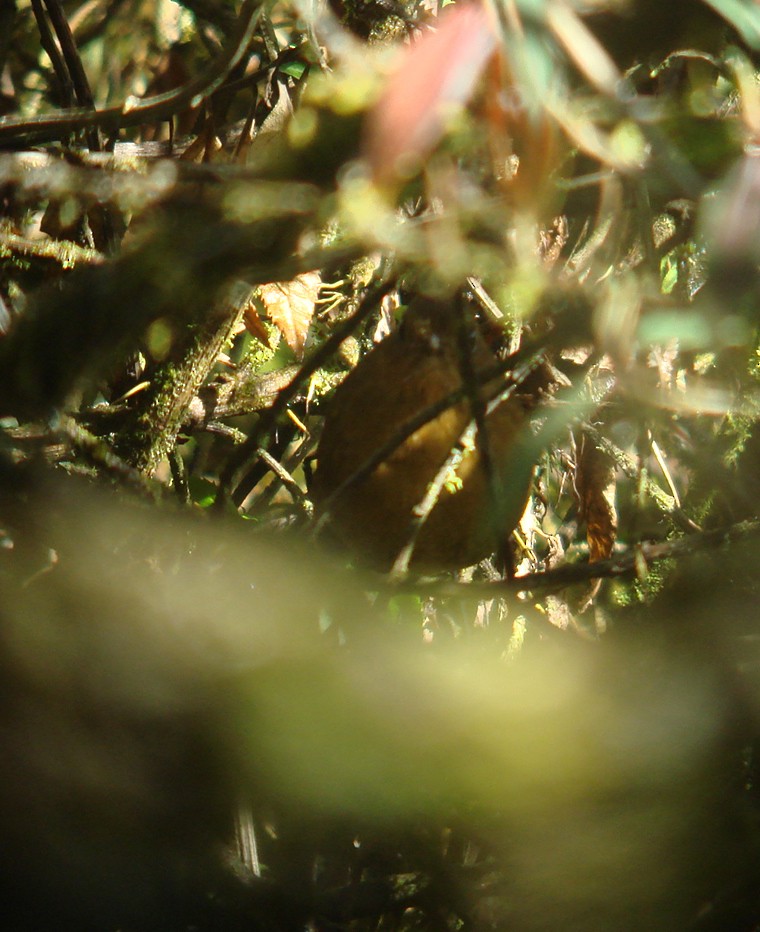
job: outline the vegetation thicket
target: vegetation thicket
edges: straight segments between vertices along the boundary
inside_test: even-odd
[[[241,0],[7,0],[0,4],[0,695],[0,888],[17,930],[352,930],[752,930],[760,927],[760,632],[757,567],[760,543],[760,6],[749,0],[451,0]]]

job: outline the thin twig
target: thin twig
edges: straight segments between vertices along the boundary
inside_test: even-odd
[[[70,415],[60,415],[56,425],[59,431],[70,440],[77,449],[82,453],[96,466],[105,470],[124,484],[133,487],[146,494],[154,501],[158,499],[160,492],[159,487],[148,479],[117,455],[106,441],[96,436],[79,424]]]
[[[677,517],[680,524],[686,523],[686,529],[693,531],[698,531],[702,529],[693,521],[686,514],[682,506],[679,494],[669,470],[663,454],[658,444],[652,435],[651,431],[648,431],[651,449],[670,491],[674,503],[672,514]]]
[[[240,800],[235,815],[235,841],[236,853],[241,865],[250,876],[257,878],[261,876],[261,867],[259,859],[254,820],[251,807],[248,802]]]
[[[70,27],[59,0],[44,0],[52,24],[55,31],[72,84],[76,100],[79,106],[95,109],[94,100],[88,79]],[[102,147],[100,135],[97,127],[93,127],[88,131],[87,140],[89,148],[94,151],[100,151]]]
[[[651,448],[671,490],[676,495],[671,495],[664,491],[654,479],[639,467],[635,460],[589,423],[583,426],[596,445],[613,459],[617,468],[628,478],[643,484],[642,490],[654,503],[657,508],[683,530],[689,532],[698,531],[702,529],[690,518],[681,505],[660,450]]]
[[[467,312],[460,294],[457,301],[456,339],[460,375],[475,426],[479,456],[478,467],[482,472],[486,483],[488,507],[488,519],[494,540],[498,541],[499,551],[503,549],[505,542],[500,539],[498,514],[499,510],[498,504],[502,499],[502,491],[497,472],[494,466],[492,450],[486,416],[487,403],[481,390],[483,384],[478,381],[475,369]]]
[[[0,143],[26,141],[39,143],[53,141],[65,134],[93,127],[114,130],[124,127],[167,120],[176,113],[197,107],[220,87],[228,75],[242,59],[252,39],[261,11],[261,0],[244,0],[238,19],[237,27],[228,47],[194,79],[176,90],[142,99],[129,98],[122,104],[98,110],[89,108],[63,110],[55,113],[23,118],[15,117],[0,118]]]
[[[321,510],[321,516],[314,528],[315,537],[321,533],[330,518],[330,512],[336,501],[348,490],[364,480],[402,444],[419,429],[467,397],[467,388],[462,385],[405,421],[384,444],[355,471],[342,482],[326,499]],[[514,359],[505,360],[476,373],[479,384],[485,384],[506,371],[512,370],[514,375],[514,384],[510,385],[500,396],[500,401],[504,401],[513,394],[528,375],[543,361],[546,349],[541,347],[532,354],[521,367],[513,371]]]
[[[748,540],[760,536],[760,520],[737,523],[726,528],[690,534],[678,539],[659,542],[643,542],[608,560],[560,566],[552,570],[527,574],[516,578],[496,581],[459,583],[454,581],[418,580],[397,584],[394,588],[437,597],[454,597],[471,596],[481,598],[497,598],[508,594],[529,593],[549,593],[575,584],[603,578],[619,578],[637,576],[640,566],[663,560],[689,556],[697,553]]]
[[[173,487],[181,503],[184,505],[190,504],[191,499],[187,473],[184,460],[179,450],[175,447],[168,452],[167,456],[169,463]]]
[[[32,239],[2,230],[0,234],[0,256],[17,255],[43,260],[52,260],[62,268],[68,270],[80,265],[96,265],[104,262],[105,256],[99,251],[93,248],[81,246],[68,240],[58,240],[51,238]]]
[[[312,517],[313,511],[313,506],[306,495],[292,475],[285,469],[283,465],[272,456],[263,448],[258,451],[259,457],[273,473],[277,476],[280,481],[291,493],[295,502],[300,505],[307,517]]]
[[[310,433],[309,437],[297,436],[289,443],[279,461],[284,468],[292,475],[314,449],[315,435]],[[246,511],[249,515],[260,514],[269,506],[277,493],[278,487],[277,483],[270,483],[261,488],[253,491],[245,501]],[[319,434],[320,430],[318,426],[315,433]]]
[[[356,330],[359,325],[377,309],[382,298],[389,291],[389,273],[382,277],[378,284],[366,292],[354,314],[341,323],[330,336],[301,366],[298,373],[279,393],[273,404],[262,415],[253,432],[246,442],[230,460],[221,477],[216,503],[219,508],[229,493],[236,505],[240,505],[251,490],[247,486],[247,474],[249,462],[257,457],[263,440],[299,390],[300,386],[336,352],[342,342]],[[237,482],[235,477],[244,472],[246,472]]]
[[[39,31],[41,45],[51,62],[55,76],[60,86],[65,106],[70,107],[74,104],[76,97],[75,89],[61,50],[55,39],[42,5],[42,0],[32,0],[32,9]]]
[[[406,577],[418,537],[436,505],[444,488],[458,468],[468,448],[474,443],[478,430],[475,420],[470,420],[428,487],[421,502],[412,509],[412,514],[405,544],[398,553],[389,574],[392,581],[399,581]]]

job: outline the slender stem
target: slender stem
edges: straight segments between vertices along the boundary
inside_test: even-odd
[[[32,10],[39,30],[41,45],[50,59],[56,79],[59,83],[65,106],[70,107],[75,103],[76,96],[71,76],[67,67],[61,50],[55,40],[42,5],[42,0],[32,0]]]
[[[287,386],[281,390],[271,407],[262,415],[253,432],[246,442],[230,460],[220,480],[220,486],[216,504],[220,507],[231,489],[231,498],[239,506],[250,491],[247,481],[248,463],[257,458],[262,442],[298,391],[301,385],[335,353],[343,341],[354,332],[359,325],[376,310],[382,298],[388,289],[388,275],[384,275],[378,284],[366,293],[354,314],[337,327],[326,341],[303,364],[297,374]]]
[[[520,593],[548,593],[560,590],[572,585],[596,579],[630,577],[637,575],[641,566],[667,559],[683,558],[697,553],[748,540],[760,536],[760,521],[747,521],[719,529],[690,534],[678,539],[659,542],[644,542],[628,548],[625,552],[604,561],[563,565],[551,570],[526,574],[519,577],[491,582],[468,582],[409,580],[393,587],[396,591],[408,590],[442,598],[468,596],[483,598],[497,598],[501,595]]]
[[[237,27],[228,47],[194,79],[176,90],[142,99],[129,98],[121,104],[99,110],[91,108],[69,109],[50,114],[26,118],[0,118],[0,143],[16,142],[21,140],[40,143],[57,139],[63,134],[93,127],[115,130],[124,127],[166,120],[179,111],[196,107],[217,90],[230,72],[241,60],[249,45],[261,13],[261,0],[244,0],[238,19]]]
[[[419,429],[467,397],[468,389],[462,385],[405,421],[384,444],[353,473],[344,480],[328,497],[323,504],[320,518],[315,525],[314,534],[319,535],[330,518],[330,512],[335,502],[348,490],[364,480],[402,444]],[[499,396],[501,401],[505,401],[509,395],[515,392],[520,384],[544,359],[545,349],[541,348],[514,372],[515,382]],[[497,376],[513,368],[515,361],[509,359],[475,373],[479,384],[485,384]]]
[[[51,22],[55,31],[72,84],[77,103],[81,106],[94,109],[94,100],[88,79],[68,22],[59,0],[44,0]],[[88,133],[88,146],[93,151],[100,151],[102,147],[99,133],[97,127],[92,127]]]
[[[478,428],[474,420],[470,420],[428,487],[421,502],[413,508],[407,539],[395,559],[389,575],[391,580],[400,581],[407,575],[416,543],[420,533],[435,507],[446,484],[456,472],[469,445],[474,443]]]

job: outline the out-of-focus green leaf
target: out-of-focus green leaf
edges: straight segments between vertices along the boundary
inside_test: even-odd
[[[196,476],[192,476],[189,481],[190,495],[193,502],[201,508],[208,508],[214,503],[218,490],[214,484],[205,479]]]
[[[664,294],[670,294],[678,281],[678,263],[668,256],[663,259],[662,267],[663,273],[661,285],[661,289]]]
[[[279,69],[281,72],[297,79],[300,79],[303,75],[307,67],[306,63],[299,61],[285,62]]]
[[[756,2],[741,0],[703,0],[707,5],[711,7],[726,19],[739,33],[744,41],[753,48],[760,48],[760,8]]]
[[[709,321],[704,314],[684,308],[677,311],[650,312],[641,320],[638,334],[643,344],[664,344],[674,339],[678,339],[683,349],[705,349],[710,347],[714,334]]]
[[[683,112],[664,122],[662,127],[669,140],[679,148],[682,154],[695,169],[709,177],[716,177],[725,172],[742,155],[742,141],[739,129],[735,123],[723,119],[696,117]]]

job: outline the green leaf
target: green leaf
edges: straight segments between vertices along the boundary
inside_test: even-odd
[[[290,61],[292,62],[287,62],[282,65],[279,70],[283,73],[288,75],[296,79],[300,79],[304,74],[307,67],[306,63],[299,61]]]
[[[669,257],[664,257],[661,267],[663,274],[661,288],[663,294],[670,294],[677,283],[678,277],[678,263]]]
[[[727,20],[739,33],[744,41],[753,48],[760,48],[760,6],[741,0],[704,0],[704,2]]]
[[[207,508],[214,504],[218,490],[216,486],[208,480],[192,476],[189,480],[189,488],[191,499],[194,503],[202,508]]]

